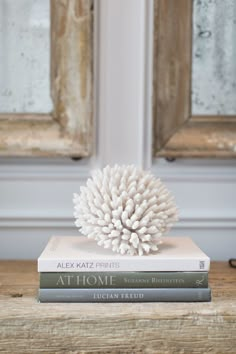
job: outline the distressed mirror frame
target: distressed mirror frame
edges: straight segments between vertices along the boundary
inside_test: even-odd
[[[93,51],[93,0],[51,0],[50,4],[51,8],[51,94],[54,108],[52,114],[0,114],[0,156],[61,156],[82,157],[90,155],[92,143],[92,113],[93,77],[92,63]]]
[[[192,1],[188,0],[154,0],[154,49],[153,72],[153,121],[154,125],[153,134],[153,155],[165,157],[236,157],[236,116],[191,116],[191,74],[192,52]]]

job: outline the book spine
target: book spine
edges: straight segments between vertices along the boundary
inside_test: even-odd
[[[155,272],[162,271],[172,271],[170,272],[179,271],[208,271],[210,266],[210,260],[208,257],[201,259],[195,258],[183,259],[179,258],[173,259],[165,259],[157,258],[155,261],[153,258],[143,257],[136,260],[134,256],[132,260],[128,259],[116,259],[112,258],[105,261],[97,259],[84,259],[80,260],[66,259],[44,260],[40,259],[38,261],[38,272],[96,272],[107,271],[111,272],[118,271],[122,272],[131,271],[151,271]]]
[[[99,272],[101,273],[93,272],[49,272],[40,273],[40,288],[208,288],[208,272]]]
[[[38,298],[39,302],[87,302],[99,302],[97,303],[106,302],[206,302],[211,300],[211,292],[210,288],[204,289],[180,289],[182,288],[174,289],[159,288],[157,289],[148,289],[143,289],[39,289]]]

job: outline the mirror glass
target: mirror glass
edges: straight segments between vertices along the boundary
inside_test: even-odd
[[[236,0],[193,0],[193,19],[192,74],[192,115],[236,115],[236,19]]]
[[[50,97],[50,0],[1,0],[0,3],[0,113],[48,113],[52,111],[52,103]]]

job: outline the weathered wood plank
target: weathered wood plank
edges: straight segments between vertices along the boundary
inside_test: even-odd
[[[39,304],[36,299],[38,283],[38,276],[36,268],[36,262],[26,261],[0,261],[0,352],[7,353],[145,353],[229,353],[235,353],[236,343],[236,271],[224,263],[213,263],[210,273],[210,283],[213,293],[213,299],[211,303],[148,303],[98,304]]]
[[[28,117],[20,117],[22,118],[12,120],[8,118],[6,119],[0,119],[0,156],[77,156],[81,157],[86,156],[88,151],[85,148],[83,143],[78,139],[73,139],[67,134],[63,134],[62,130],[58,122],[57,122],[49,116],[40,116],[40,119],[31,119]]]
[[[91,151],[92,137],[92,118],[93,108],[92,104],[93,88],[93,70],[92,66],[93,60],[93,12],[92,10],[93,0],[51,0],[51,41],[52,45],[51,56],[51,91],[54,104],[54,110],[53,115],[60,123],[65,133],[78,140],[85,146],[87,151]]]
[[[156,0],[154,3],[154,44],[153,67],[153,106],[154,128],[154,147],[155,151],[159,151],[173,134],[190,116],[190,104],[189,95],[191,87],[191,34],[192,32],[191,23],[192,1],[186,0],[180,0],[176,1],[168,0]]]
[[[224,157],[231,158],[236,156],[236,121],[235,117],[227,117],[216,119],[216,117],[193,117],[173,135],[166,144],[158,153],[159,156],[178,157],[217,157]]]

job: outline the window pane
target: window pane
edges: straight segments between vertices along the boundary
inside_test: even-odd
[[[236,0],[194,0],[193,27],[193,48],[192,83],[192,113],[195,115],[227,115],[236,114],[236,62],[235,58],[236,52]]]
[[[52,109],[52,103],[50,97],[50,0],[0,0],[0,113],[49,113]]]

